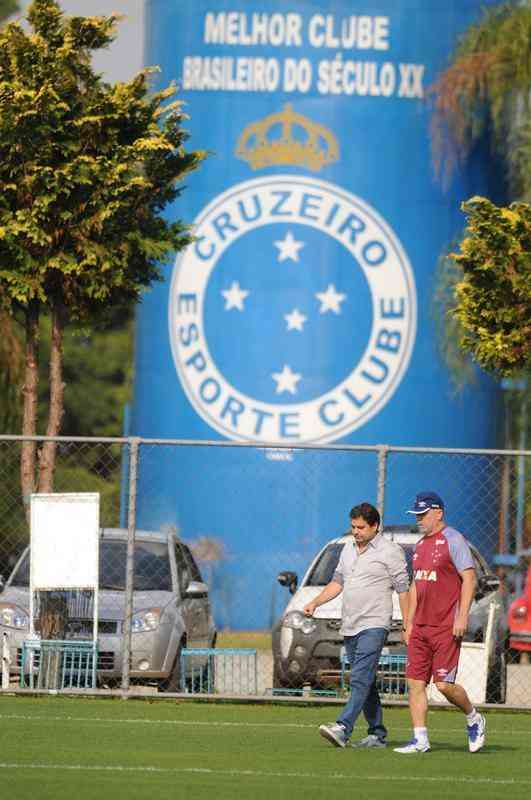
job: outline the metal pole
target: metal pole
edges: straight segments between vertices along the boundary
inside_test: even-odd
[[[125,445],[121,447],[121,469],[120,492],[120,528],[126,528],[128,487],[129,461],[129,447]],[[123,432],[125,436],[129,436],[130,420],[130,407],[128,403],[124,407]]]
[[[526,458],[523,452],[526,444],[527,434],[527,400],[526,391],[524,387],[522,398],[521,418],[520,421],[521,427],[520,431],[519,444],[523,454],[517,457],[517,498],[516,521],[516,553],[519,557],[523,549],[525,521],[526,469]]]
[[[97,566],[96,577],[96,581],[93,592],[93,632],[92,655],[92,668],[91,681],[93,690],[97,687],[97,672],[99,628],[99,607],[100,555],[101,540],[100,535],[100,505],[98,501],[98,533],[96,541],[96,562]],[[81,600],[81,595],[79,594],[77,599]],[[85,685],[88,678],[87,674],[85,681]]]
[[[384,523],[385,497],[385,490],[387,478],[387,458],[389,450],[389,445],[378,445],[378,464],[377,487],[377,507],[380,514],[382,528]]]
[[[377,452],[380,447],[372,445],[351,445],[343,444],[339,445],[307,444],[299,443],[285,444],[274,442],[245,441],[241,442],[235,441],[180,439],[150,439],[139,437],[135,437],[140,444],[185,447],[193,446],[207,448],[252,449],[260,451],[267,450],[286,450],[296,452],[305,450],[330,452],[334,451],[345,452]],[[398,446],[387,446],[388,450],[393,452],[447,454],[482,455],[490,456],[499,455],[522,455],[531,456],[531,451],[489,449]],[[97,443],[122,444],[126,445],[131,443],[132,438],[104,437],[76,437],[58,436],[54,437],[13,435],[0,434],[0,441],[13,442],[17,441]]]
[[[9,634],[4,630],[2,638],[3,639],[2,644],[2,689],[5,690],[9,689],[10,675],[10,659],[9,638]]]
[[[122,683],[121,687],[124,692],[128,692],[130,684],[131,631],[133,612],[134,557],[136,521],[137,477],[139,450],[139,438],[130,438],[130,445],[128,523],[125,600],[124,627],[122,633],[122,641],[123,645],[122,656]]]
[[[515,551],[519,561],[515,580],[517,595],[521,595],[524,590],[525,579],[522,570],[522,565],[521,561],[524,548],[524,537],[526,502],[526,457],[522,454],[517,459],[516,506],[515,545]],[[522,391],[522,404],[520,421],[521,427],[519,441],[520,446],[523,452],[526,443],[527,435],[527,397],[526,392],[527,384],[524,383]]]

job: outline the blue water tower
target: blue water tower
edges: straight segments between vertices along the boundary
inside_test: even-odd
[[[145,437],[232,441],[289,445],[343,443],[485,448],[496,444],[499,395],[495,383],[484,376],[457,398],[438,350],[433,305],[437,260],[464,225],[459,202],[477,193],[488,193],[489,175],[477,165],[460,173],[446,194],[434,178],[431,163],[427,90],[447,64],[460,32],[479,16],[485,0],[358,0],[325,0],[320,4],[266,0],[247,3],[235,10],[218,0],[148,0],[146,65],[160,65],[160,86],[176,80],[188,114],[189,146],[210,153],[201,168],[187,178],[186,189],[169,213],[194,224],[195,242],[164,269],[165,280],[146,295],[138,314],[132,433]],[[297,563],[302,567],[317,545],[346,528],[349,506],[363,499],[375,499],[375,459],[278,451],[151,448],[140,462],[138,518],[143,529],[175,524],[188,540],[209,534],[223,540],[228,554],[219,574],[246,603],[226,602],[225,623],[235,627],[261,627],[268,621],[267,598],[277,570]],[[404,495],[390,485],[386,498],[386,521],[404,522]],[[407,474],[412,493],[425,486],[426,474],[420,460]],[[462,475],[435,486],[443,495]]]

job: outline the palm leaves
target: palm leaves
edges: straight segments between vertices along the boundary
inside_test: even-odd
[[[443,72],[431,88],[434,104],[431,129],[433,154],[436,171],[447,182],[460,162],[464,161],[484,134],[488,133],[496,150],[501,156],[506,167],[510,194],[521,199],[531,196],[531,6],[508,2],[485,12],[479,23],[468,28],[459,43],[450,66]]]

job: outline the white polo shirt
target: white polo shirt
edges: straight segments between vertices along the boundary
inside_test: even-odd
[[[343,586],[342,605],[342,620],[341,633],[345,636],[354,636],[364,630],[372,628],[390,628],[393,607],[392,600],[392,592],[402,593],[408,591],[409,579],[405,557],[403,550],[399,545],[388,540],[379,533],[368,544],[364,552],[359,553],[354,537],[344,547],[333,578],[337,582]]]

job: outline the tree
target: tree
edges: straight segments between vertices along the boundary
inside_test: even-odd
[[[485,370],[507,376],[531,371],[531,207],[525,203],[513,203],[508,208],[498,207],[485,198],[475,197],[461,205],[468,219],[466,230],[458,252],[452,256],[463,272],[463,278],[456,286],[457,305],[454,313],[462,328],[461,344]]]
[[[22,355],[20,345],[10,318],[6,313],[0,313],[0,430],[9,430],[17,421],[17,405],[16,388],[19,380],[22,361]],[[0,23],[17,10],[18,6],[16,0],[0,0]]]
[[[7,313],[23,315],[25,330],[25,366],[22,434],[35,435],[37,422],[39,321],[43,309],[51,316],[50,393],[46,434],[52,437],[60,433],[64,407],[62,364],[63,335],[66,324],[90,322],[111,308],[136,302],[144,289],[160,278],[159,263],[191,242],[189,231],[182,222],[167,223],[161,212],[181,194],[180,179],[199,164],[203,153],[185,152],[182,105],[173,99],[176,89],[172,86],[149,95],[149,71],[142,72],[129,83],[107,84],[90,68],[91,51],[107,46],[114,37],[118,17],[64,17],[56,0],[34,0],[27,15],[33,32],[27,35],[17,23],[8,24],[0,33],[0,302]],[[21,460],[21,481],[24,498],[34,491],[52,491],[56,445],[46,442],[38,452],[33,442],[23,444]]]
[[[122,436],[124,406],[129,402],[132,388],[134,323],[132,314],[122,309],[116,309],[110,320],[96,321],[89,328],[65,330],[63,353],[63,377],[65,385],[64,413],[62,423],[62,431],[69,436],[84,436],[89,430],[92,437]],[[44,367],[49,359],[51,340],[50,319],[46,318],[41,328],[40,350],[41,358],[39,401],[39,418],[44,418],[47,408],[47,377]]]
[[[463,163],[483,137],[487,134],[495,151],[505,167],[510,197],[517,199],[531,199],[531,6],[514,0],[486,10],[478,23],[470,26],[463,35],[449,65],[431,88],[434,105],[431,128],[432,148],[436,170],[445,182],[449,180],[458,164]]]
[[[63,353],[63,375],[65,383],[64,411],[62,432],[70,436],[84,436],[89,431],[93,437],[122,436],[124,408],[130,399],[132,384],[133,322],[132,309],[114,309],[109,320],[98,320],[88,329],[77,329],[72,325],[65,331]],[[58,446],[54,475],[55,491],[91,491],[100,493],[100,518],[102,527],[116,527],[124,518],[121,489],[124,449],[119,445],[62,444]],[[27,542],[28,530],[23,506],[16,502],[20,468],[17,464],[19,445],[12,443],[0,443],[0,477],[2,484],[0,512],[5,522],[0,529],[0,574],[8,575],[16,559]],[[0,431],[12,434],[20,423],[20,387],[22,382],[24,349],[18,322],[3,314],[0,319],[0,365],[5,352],[5,370],[0,366]],[[47,370],[51,341],[51,318],[47,315],[41,318],[39,346],[39,394],[38,411],[39,419],[46,419],[48,403],[48,377]]]
[[[509,196],[523,200],[531,197],[531,6],[514,1],[486,9],[478,23],[470,26],[462,36],[448,68],[441,74],[431,90],[434,103],[431,131],[434,164],[444,183],[448,182],[457,166],[469,157],[478,143],[486,138],[505,168]],[[444,275],[454,287],[454,299],[450,311],[449,333],[445,338],[446,345],[456,332],[462,347],[486,370],[507,376],[529,370],[529,318],[531,286],[528,261],[530,208],[523,202],[514,203],[507,208],[499,208],[484,198],[473,198],[462,206],[468,217],[468,226],[458,254],[451,262]],[[450,344],[449,353],[456,355]]]
[[[17,333],[11,318],[7,314],[0,311],[0,431],[9,432],[15,429],[20,422],[19,403],[19,387],[22,379],[23,369],[23,344]]]
[[[5,19],[14,13],[18,10],[18,5],[17,0],[0,0],[0,21]]]

